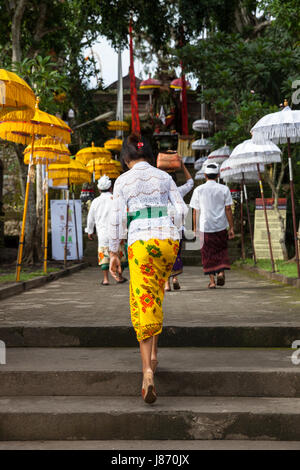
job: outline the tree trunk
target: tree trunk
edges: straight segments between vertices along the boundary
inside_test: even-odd
[[[26,7],[27,0],[19,0],[16,4],[16,6],[12,20],[11,30],[12,42],[12,62],[20,62],[22,58],[21,47],[21,27],[23,15]]]

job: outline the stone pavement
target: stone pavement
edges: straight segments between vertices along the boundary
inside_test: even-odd
[[[300,290],[263,279],[244,271],[234,270],[227,274],[225,286],[214,290],[207,290],[207,280],[200,267],[186,267],[183,275],[180,276],[181,290],[166,293],[164,304],[164,329],[161,339],[161,346],[243,347],[290,347],[293,340],[300,337]],[[128,283],[104,287],[100,285],[100,274],[98,268],[88,268],[72,275],[0,302],[0,338],[6,342],[8,346],[53,347],[66,347],[71,346],[94,347],[136,346],[136,340],[131,324],[128,297]]]
[[[181,290],[166,293],[164,304],[164,324],[183,326],[244,326],[248,325],[273,326],[300,326],[300,290],[292,287],[262,279],[245,271],[233,270],[226,274],[226,283],[224,287],[213,290],[207,290],[207,277],[203,276],[201,267],[185,267],[184,272],[180,277]],[[116,285],[115,283],[107,287],[100,285],[101,274],[98,268],[88,268],[72,275],[0,302],[0,327],[9,326],[115,326],[131,326],[129,308],[128,283]],[[128,270],[124,274],[128,276]]]
[[[263,279],[236,269],[226,274],[226,286],[213,290],[207,290],[207,281],[199,267],[186,267],[181,279],[182,290],[166,293],[164,308],[164,330],[160,340],[159,364],[155,380],[159,398],[153,406],[145,405],[140,397],[141,377],[138,346],[130,321],[128,298],[128,284],[101,286],[99,269],[93,267],[0,302],[0,338],[7,344],[7,365],[0,365],[0,449],[44,448],[147,449],[243,449],[259,448],[282,449],[300,448],[300,366],[292,363],[291,343],[300,338],[300,290]]]

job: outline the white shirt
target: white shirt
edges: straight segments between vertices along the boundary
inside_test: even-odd
[[[187,213],[188,209],[181,196],[176,185],[169,174],[152,166],[145,161],[137,163],[128,171],[120,176],[115,183],[113,197],[113,209],[111,214],[109,235],[110,239],[109,247],[110,251],[117,252],[121,238],[126,238],[127,232],[127,212],[134,212],[149,207],[167,207],[170,200],[175,209],[180,222],[179,226],[176,226],[169,215],[161,217],[138,219],[133,220],[129,225],[128,236],[128,247],[138,240],[142,240],[146,241],[152,238],[178,240],[180,237],[178,230],[182,224]]]
[[[186,183],[178,187],[178,189],[182,197],[183,197],[187,194],[192,190],[194,186],[194,182],[192,178],[189,178]]]
[[[178,186],[178,190],[182,198],[191,191],[194,186],[194,182],[192,178],[189,178],[186,183],[180,186]],[[168,214],[172,217],[174,217],[174,222],[176,226],[180,227],[180,231],[184,230],[184,226],[179,224],[181,221],[175,211],[174,207],[169,201],[168,208]]]
[[[92,234],[94,230],[95,225],[98,239],[98,247],[109,247],[109,220],[112,209],[113,203],[113,197],[111,192],[103,192],[100,196],[96,198],[92,201],[88,215],[87,224],[87,230],[88,234]]]
[[[190,207],[200,211],[200,215],[199,226],[200,232],[218,232],[228,228],[228,222],[225,211],[225,206],[230,206],[232,203],[232,199],[230,191],[228,187],[213,180],[208,180],[205,184],[198,186],[194,191],[190,203]]]

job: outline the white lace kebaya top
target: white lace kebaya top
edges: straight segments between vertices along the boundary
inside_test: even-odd
[[[175,240],[180,238],[179,229],[184,222],[188,209],[181,196],[176,185],[168,173],[154,167],[145,161],[137,163],[128,171],[120,176],[115,183],[113,197],[113,207],[110,219],[109,238],[110,238],[109,247],[110,251],[117,252],[121,240],[127,237],[127,212],[131,213],[139,210],[151,207],[167,207],[169,200],[175,208],[180,224],[176,226],[169,215],[160,217],[144,218],[137,218],[130,223],[128,231],[128,247],[138,240],[142,240],[146,241],[153,238],[160,239],[165,239],[169,238]]]

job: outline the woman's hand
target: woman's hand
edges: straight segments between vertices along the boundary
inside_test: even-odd
[[[113,278],[117,281],[119,280],[122,274],[122,271],[120,259],[117,253],[111,253],[110,256],[110,265],[109,270]]]
[[[233,228],[230,228],[228,234],[228,238],[230,239],[234,239],[235,235],[234,230]]]

